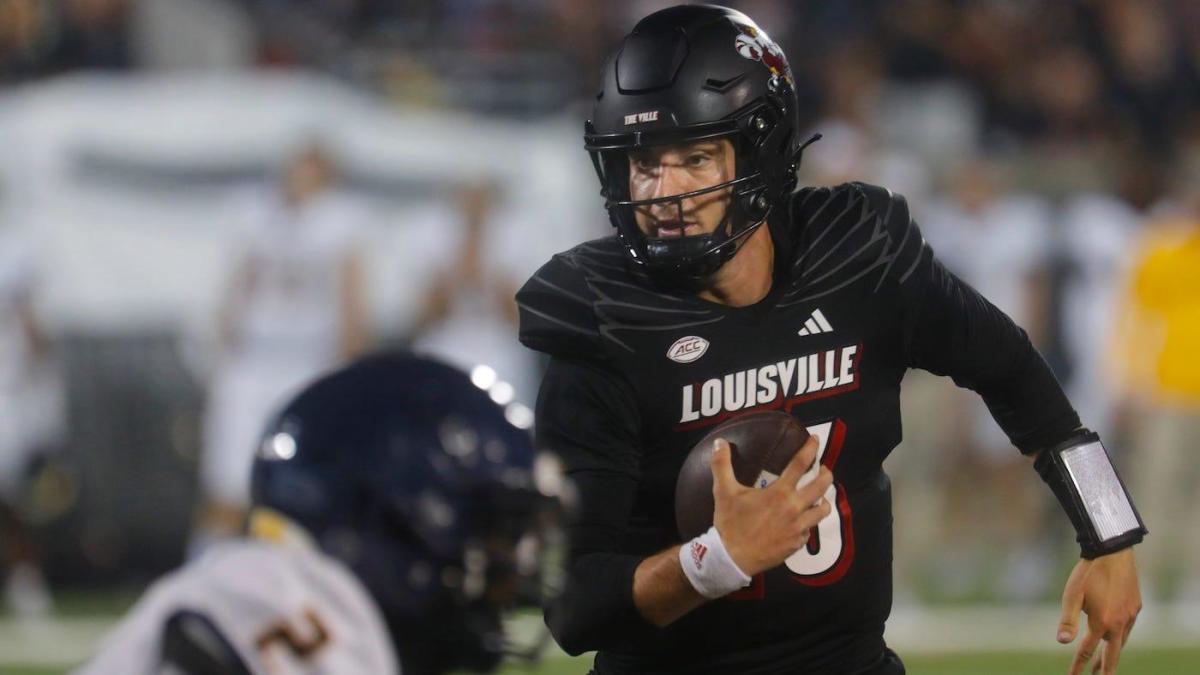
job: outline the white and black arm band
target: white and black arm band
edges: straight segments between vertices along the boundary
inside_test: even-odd
[[[1118,551],[1141,542],[1148,532],[1097,433],[1084,429],[1065,441],[1040,453],[1035,462],[1035,468],[1062,505],[1076,530],[1082,558],[1091,559]]]

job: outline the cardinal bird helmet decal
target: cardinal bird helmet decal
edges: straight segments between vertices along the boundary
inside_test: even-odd
[[[746,58],[764,63],[773,74],[785,78],[789,85],[794,85],[790,67],[782,50],[766,33],[755,25],[731,19],[732,23],[737,27],[739,34],[735,39],[735,48],[740,55]]]

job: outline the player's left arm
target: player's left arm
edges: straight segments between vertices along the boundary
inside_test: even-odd
[[[147,673],[170,672],[185,675],[209,675],[215,673],[234,675],[248,675],[251,671],[221,631],[201,613],[183,608],[180,602],[180,589],[183,582],[181,573],[174,573],[155,582],[143,595],[112,632],[106,637],[90,660],[73,671],[71,675],[107,675],[111,673]]]
[[[339,282],[339,354],[342,359],[352,358],[365,350],[369,342],[368,314],[366,296],[365,266],[363,253],[359,248],[353,247],[342,256],[338,270]]]
[[[251,675],[251,670],[231,642],[208,616],[201,612],[187,609],[177,609],[164,623],[160,640],[159,656],[161,665],[183,675]]]
[[[977,391],[1014,445],[1033,462],[1039,474],[1052,489],[1076,529],[1082,558],[1069,580],[1063,598],[1063,617],[1058,637],[1062,643],[1074,640],[1080,609],[1088,614],[1088,632],[1078,649],[1070,673],[1078,673],[1095,654],[1101,640],[1106,642],[1098,663],[1106,673],[1114,672],[1119,653],[1142,606],[1132,548],[1148,533],[1098,436],[1085,429],[1053,374],[1022,328],[939,262],[913,222],[902,198],[889,196],[894,201],[888,228],[890,240],[898,243],[890,275],[899,300],[908,365],[951,377],[958,385]]]

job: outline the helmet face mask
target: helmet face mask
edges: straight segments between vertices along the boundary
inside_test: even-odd
[[[420,673],[462,669],[485,672],[496,669],[505,657],[537,662],[548,639],[548,630],[520,636],[508,630],[506,624],[515,609],[538,609],[555,594],[554,575],[562,573],[552,561],[566,554],[554,542],[562,543],[562,516],[559,502],[540,495],[524,494],[521,508],[507,510],[503,505],[473,523],[460,551],[451,559],[422,558],[421,562],[429,571],[426,599],[419,612],[410,611],[388,617],[402,644],[402,657],[409,661],[409,670]]]
[[[675,7],[652,14],[640,22],[605,66],[603,87],[586,127],[585,146],[592,158],[610,218],[632,261],[665,284],[704,288],[710,276],[735,255],[741,242],[768,218],[794,188],[801,147],[796,136],[797,104],[789,69],[781,50],[746,16],[733,10],[709,5]],[[733,147],[737,169],[727,180],[671,195],[630,195],[630,155],[668,146],[684,146],[710,140],[728,141]],[[674,208],[679,222],[696,202],[715,192],[727,195],[724,219],[713,231],[656,238],[638,226],[638,213]]]
[[[628,147],[592,151],[604,186],[603,192],[610,218],[632,259],[661,281],[686,287],[703,287],[710,276],[735,254],[742,242],[764,222],[769,211],[762,174],[744,159],[754,148],[738,131],[721,135],[699,134],[699,138],[685,136],[682,142],[650,143],[644,138]],[[647,156],[653,164],[663,155],[683,155],[706,148],[711,143],[724,148],[714,160],[733,164],[732,171],[717,171],[718,176],[708,181],[689,180],[687,167],[662,165],[657,168],[658,178],[644,176],[639,180],[637,165]],[[667,172],[686,175],[671,182],[684,185],[679,191],[663,195],[658,193]]]

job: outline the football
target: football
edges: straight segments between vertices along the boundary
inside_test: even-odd
[[[712,487],[711,457],[715,441],[721,437],[730,443],[735,477],[743,485],[764,487],[781,474],[789,461],[809,437],[808,431],[791,415],[781,411],[774,410],[748,413],[725,422],[716,427],[691,449],[678,475],[675,491],[675,507],[677,530],[685,541],[705,532],[713,524],[714,506]]]

